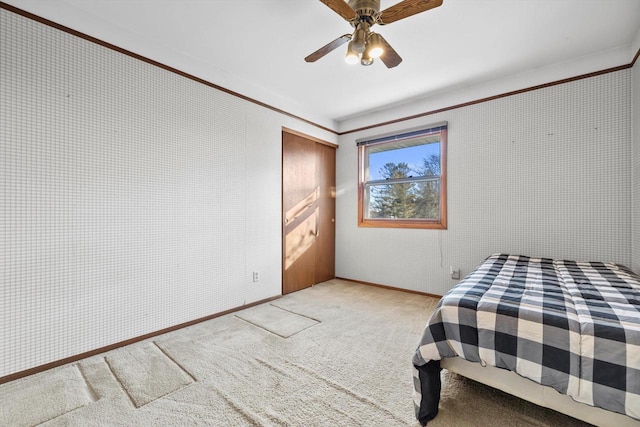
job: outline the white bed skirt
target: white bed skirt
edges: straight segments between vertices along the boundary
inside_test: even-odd
[[[570,416],[598,426],[608,427],[612,426],[621,427],[640,427],[640,422],[630,417],[577,402],[568,396],[558,392],[553,388],[540,385],[517,374],[507,370],[489,366],[484,367],[477,363],[470,362],[458,357],[441,359],[441,367],[450,371],[518,397],[544,407],[549,408]]]

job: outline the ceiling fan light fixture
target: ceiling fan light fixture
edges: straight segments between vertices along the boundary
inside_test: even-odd
[[[363,53],[366,47],[367,31],[360,26],[358,26],[353,35],[351,43],[353,50],[359,54]]]
[[[353,41],[352,41],[348,43],[347,53],[345,57],[345,61],[349,64],[354,64],[358,63],[360,59],[359,56],[358,52],[355,51],[353,47]]]
[[[372,32],[369,37],[366,50],[371,58],[378,58],[382,55],[384,51],[380,36],[376,33]]]
[[[374,58],[369,55],[368,50],[364,50],[366,51],[362,54],[362,57],[360,61],[361,63],[361,65],[366,66],[372,65],[374,61]]]
[[[356,57],[361,55],[360,61],[362,65],[371,65],[375,58],[379,57],[385,66],[390,69],[399,65],[403,60],[382,36],[370,32],[370,28],[375,25],[386,25],[432,9],[442,5],[443,0],[401,0],[392,6],[380,11],[381,0],[321,0],[321,2],[331,9],[349,23],[356,30],[351,34],[346,34],[338,38],[304,58],[306,62],[314,62],[348,41],[352,41],[346,58],[348,62],[357,62]]]

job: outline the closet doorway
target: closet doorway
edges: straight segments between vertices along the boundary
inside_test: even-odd
[[[336,145],[284,128],[282,132],[282,181],[283,269],[282,274],[283,280],[282,295],[303,289],[335,277],[335,205]]]

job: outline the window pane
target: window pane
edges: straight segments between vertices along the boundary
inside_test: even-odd
[[[434,229],[447,229],[446,173],[447,131],[446,122],[428,127],[416,128],[398,134],[390,133],[364,140],[358,140],[358,227],[367,227]]]
[[[376,150],[372,146],[368,153],[369,176],[365,178],[368,181],[398,178],[402,176],[393,176],[390,169],[391,165],[395,167],[402,165],[402,171],[396,171],[399,173],[405,173],[404,177],[412,176],[416,177],[421,176],[440,176],[440,141],[436,142],[426,142],[420,145],[410,146],[401,146],[397,143],[397,148],[393,148],[382,151]]]
[[[367,186],[365,196],[368,203],[365,216],[369,219],[421,219],[438,220],[440,209],[439,205],[440,195],[439,181],[420,181],[411,183],[379,184]]]

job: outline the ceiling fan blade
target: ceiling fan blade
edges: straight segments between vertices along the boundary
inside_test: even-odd
[[[398,66],[402,62],[402,58],[398,54],[382,36],[380,36],[381,41],[384,47],[382,55],[380,56],[380,60],[385,64],[387,68],[392,68]]]
[[[328,7],[348,21],[358,19],[358,14],[343,0],[321,0],[321,2],[328,6]]]
[[[351,34],[346,34],[341,36],[309,55],[305,59],[306,62],[314,62],[321,58],[327,54],[345,43],[351,39]]]
[[[443,0],[404,0],[384,10],[380,14],[380,25],[388,24],[414,15],[442,5]]]

